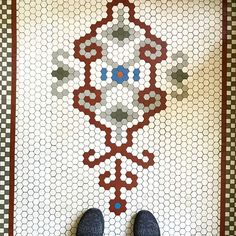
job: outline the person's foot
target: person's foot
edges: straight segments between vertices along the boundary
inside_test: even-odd
[[[134,236],[160,236],[160,231],[159,226],[154,216],[151,212],[143,210],[137,213],[134,224]]]
[[[84,213],[77,227],[77,229],[76,236],[102,236],[104,231],[104,220],[102,212],[98,209],[94,208],[91,208]]]

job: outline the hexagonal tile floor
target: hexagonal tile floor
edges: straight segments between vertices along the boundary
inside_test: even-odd
[[[190,1],[186,0],[162,1],[117,0],[75,1],[48,0],[39,2],[35,1],[17,0],[17,68],[16,107],[15,163],[14,214],[14,235],[75,235],[76,225],[83,211],[93,206],[103,210],[105,221],[105,235],[132,235],[133,217],[138,210],[147,209],[153,212],[159,223],[162,235],[219,235],[220,229],[221,154],[222,88],[222,1]]]

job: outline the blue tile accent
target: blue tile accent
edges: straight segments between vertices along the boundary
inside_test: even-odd
[[[107,78],[107,69],[106,68],[102,68],[101,73],[101,80],[105,81]]]
[[[137,68],[135,68],[133,72],[134,76],[134,78],[133,76],[134,81],[138,81],[140,78],[140,70]]]
[[[118,66],[118,67],[113,69],[112,72],[112,80],[117,82],[118,84],[122,84],[123,82],[128,80],[128,69],[127,69],[122,66]],[[118,77],[118,72],[122,72],[122,77]]]
[[[121,204],[119,202],[115,203],[115,207],[114,205],[115,209],[120,209],[121,208]]]

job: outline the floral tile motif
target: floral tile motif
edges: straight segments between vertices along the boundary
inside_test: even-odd
[[[89,116],[89,122],[96,127],[105,132],[106,136],[106,145],[109,150],[105,154],[95,157],[95,150],[91,149],[83,154],[83,162],[91,168],[119,154],[129,160],[146,169],[154,164],[154,154],[145,149],[142,152],[142,156],[138,157],[128,150],[133,144],[133,133],[149,124],[149,118],[162,110],[166,109],[166,93],[155,86],[156,78],[156,64],[166,59],[167,43],[159,38],[152,34],[150,26],[145,24],[134,17],[135,11],[134,12],[135,5],[127,1],[114,1],[107,4],[107,17],[91,26],[91,32],[83,37],[74,41],[74,57],[85,63],[85,85],[79,88],[74,90],[74,108]],[[107,171],[99,176],[100,182],[100,186],[107,190],[115,187],[115,198],[110,200],[110,211],[114,212],[119,215],[126,210],[126,200],[121,198],[121,187],[130,190],[137,185],[137,176],[128,171],[125,174],[125,181],[121,173],[121,167],[122,159],[116,157],[115,166],[115,179],[111,181],[112,175],[111,171]],[[91,63],[96,63],[96,69],[102,68],[97,79],[105,82],[91,85]],[[70,74],[61,67],[52,72],[52,76],[57,78],[59,82]],[[187,79],[187,74],[179,70],[175,73],[172,73],[172,77],[178,80]],[[140,77],[140,71],[148,71],[148,76]],[[110,97],[112,97],[112,101],[108,102]],[[141,81],[145,81],[144,85]]]

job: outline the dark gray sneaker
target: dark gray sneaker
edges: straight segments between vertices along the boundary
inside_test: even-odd
[[[84,213],[77,227],[77,229],[76,236],[102,236],[104,231],[104,220],[102,212],[99,209],[91,208]]]
[[[151,212],[143,210],[137,213],[134,224],[134,236],[160,236],[160,231],[159,226],[154,216]]]

